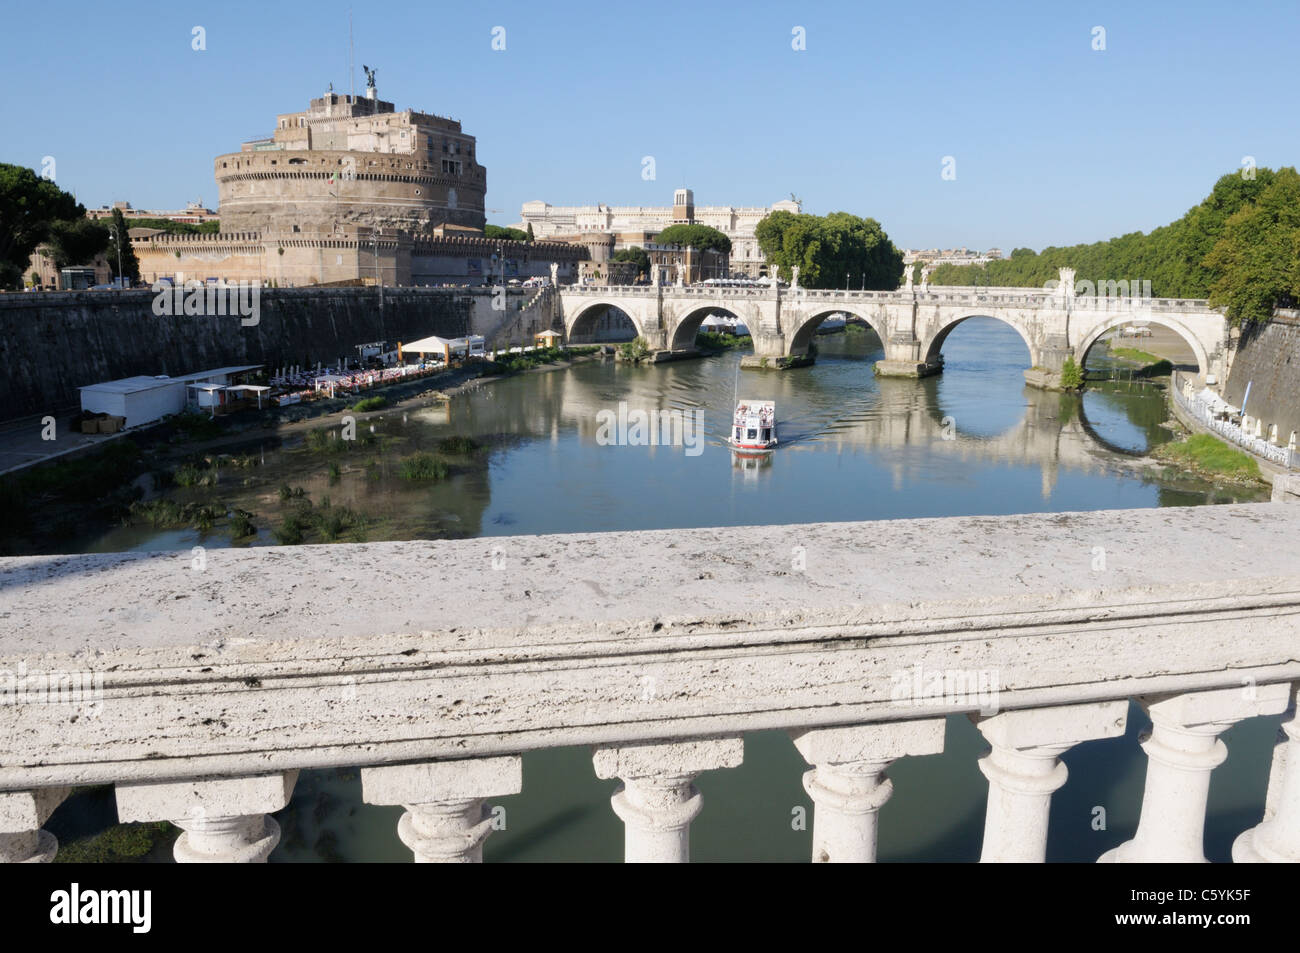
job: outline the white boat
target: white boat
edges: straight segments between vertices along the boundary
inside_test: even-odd
[[[773,450],[778,443],[774,401],[750,400],[742,400],[737,403],[728,442],[735,450],[752,453],[764,453]]]

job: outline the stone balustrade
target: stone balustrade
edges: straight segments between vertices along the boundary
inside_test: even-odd
[[[780,297],[794,297],[809,301],[894,302],[915,300],[921,303],[968,304],[996,304],[1000,306],[1060,306],[1060,292],[1049,289],[1024,287],[944,286],[935,285],[922,292],[919,286],[882,291],[836,289],[780,288]],[[1203,299],[1146,298],[1139,295],[1117,294],[1113,295],[1076,295],[1069,299],[1071,308],[1095,311],[1153,311],[1218,313]],[[723,299],[770,298],[773,293],[770,287],[738,287],[695,285],[679,286],[664,283],[657,290],[665,296],[701,297]],[[565,295],[576,294],[597,297],[654,297],[657,289],[652,285],[575,285],[565,285],[561,290]]]
[[[880,808],[890,798],[926,798],[887,778],[893,761],[942,751],[945,715],[967,713],[990,746],[978,765],[988,780],[983,861],[1043,861],[1053,791],[1090,780],[1068,776],[1061,754],[1086,740],[1121,747],[1132,698],[1149,714],[1146,784],[1136,833],[1104,854],[1105,861],[1200,861],[1210,775],[1227,757],[1220,733],[1243,718],[1272,717],[1283,727],[1257,824],[1242,832],[1232,852],[1238,861],[1300,861],[1300,740],[1295,713],[1300,662],[1300,506],[1251,504],[1124,511],[208,551],[199,562],[189,552],[0,558],[0,860],[49,861],[58,847],[42,826],[75,786],[113,783],[121,821],[168,819],[182,828],[177,861],[264,861],[279,837],[273,814],[285,807],[300,769],[359,766],[366,803],[405,806],[396,834],[419,861],[478,861],[492,825],[491,799],[529,790],[520,755],[544,747],[590,745],[595,776],[619,781],[611,807],[625,825],[628,861],[685,861],[702,798],[693,778],[741,764],[747,732],[784,729],[809,767],[803,783],[813,802],[813,861],[874,861]]]

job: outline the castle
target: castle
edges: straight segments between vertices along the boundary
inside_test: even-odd
[[[368,69],[365,97],[335,93],[332,88],[301,112],[279,114],[273,136],[243,143],[241,150],[214,159],[221,229],[219,234],[174,234],[131,230],[142,279],[259,280],[279,287],[371,282],[393,285],[479,284],[493,276],[548,275],[551,261],[559,263],[561,276],[572,277],[576,262],[588,256],[585,247],[555,242],[503,242],[484,239],[486,170],[476,159],[474,137],[465,133],[458,121],[413,110],[397,111],[393,103],[378,99],[374,70]]]

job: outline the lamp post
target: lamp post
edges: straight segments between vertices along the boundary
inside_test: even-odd
[[[118,290],[122,290],[122,269],[121,250],[117,225],[110,225],[110,229],[117,252],[118,265],[117,274],[117,284]]]

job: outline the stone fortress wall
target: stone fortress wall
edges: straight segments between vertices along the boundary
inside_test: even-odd
[[[1300,446],[1300,311],[1279,310],[1266,325],[1249,329],[1240,338],[1223,393],[1225,400],[1238,408],[1245,402],[1244,412],[1249,416],[1249,428],[1255,435],[1285,447],[1294,439]],[[1247,385],[1250,389],[1246,399]]]

